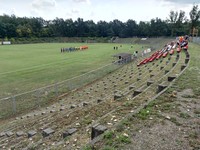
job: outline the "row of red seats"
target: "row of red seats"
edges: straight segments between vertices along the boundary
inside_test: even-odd
[[[138,63],[137,67],[138,66],[145,64],[149,62],[153,62],[152,61],[160,59],[162,56],[163,58],[167,57],[168,54],[173,55],[174,53],[174,49],[169,50],[171,51],[165,51],[161,50],[157,51],[150,56],[150,57],[145,59],[139,63]],[[177,52],[180,52],[181,50],[181,48],[177,48]],[[187,47],[188,49],[188,46]]]

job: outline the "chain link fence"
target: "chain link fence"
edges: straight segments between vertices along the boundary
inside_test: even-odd
[[[107,74],[112,72],[120,68],[122,66],[120,65],[113,64],[109,64],[107,65],[97,69],[81,75],[55,84],[44,87],[27,92],[0,99],[0,119],[13,116],[20,113],[36,109],[37,108],[46,106],[46,105],[55,101],[64,94],[65,94],[71,91],[79,88],[100,78],[101,78]]]
[[[200,44],[200,37],[193,37],[192,41],[195,43]]]

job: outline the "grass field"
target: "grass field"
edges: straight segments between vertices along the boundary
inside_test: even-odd
[[[130,44],[123,44],[121,48],[120,45],[112,44],[88,44],[89,49],[85,51],[80,51],[69,53],[60,53],[60,47],[67,47],[80,46],[84,43],[66,43],[54,43],[52,44],[37,44],[15,45],[10,45],[0,46],[0,98],[5,97],[34,89],[65,80],[74,77],[110,63],[113,61],[112,55],[116,53],[125,52],[129,52],[133,53],[133,51],[142,49],[142,45],[134,45],[132,49]],[[114,45],[120,48],[117,50],[113,50]]]

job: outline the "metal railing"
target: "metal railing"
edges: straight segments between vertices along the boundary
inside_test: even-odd
[[[105,75],[114,71],[121,67],[121,65],[117,65],[113,63],[109,64],[99,68],[86,73],[72,78],[64,81],[47,86],[23,93],[0,99],[0,119],[16,115],[17,114],[28,111],[33,110],[40,107],[46,106],[46,105],[55,101],[59,99],[57,98],[62,98],[62,95],[66,94],[73,90],[77,89],[94,81],[105,76]]]
[[[193,37],[192,40],[192,42],[199,44],[200,44],[200,37]]]

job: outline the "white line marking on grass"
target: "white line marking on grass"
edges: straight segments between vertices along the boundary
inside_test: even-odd
[[[27,68],[25,68],[13,71],[4,72],[0,73],[0,75],[4,75],[12,73],[14,73],[22,71],[27,71],[33,69],[37,69],[38,68],[47,66],[52,65],[58,64],[66,61],[67,60],[62,60],[62,61],[51,63],[39,65]]]

